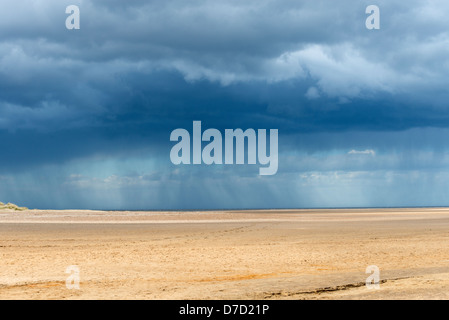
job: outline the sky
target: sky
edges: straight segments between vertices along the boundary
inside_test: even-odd
[[[1,3],[0,16],[0,201],[41,209],[180,210],[249,208],[449,206],[449,2],[442,0],[357,0],[247,0],[193,1],[177,0],[158,1],[146,0],[18,0]],[[276,175],[260,176],[258,165],[174,165],[170,160],[170,133],[180,127],[192,132],[192,121],[201,121],[204,129],[277,129],[279,133],[279,163]],[[365,8],[373,4],[380,8],[380,30],[367,30]],[[80,7],[80,30],[68,30],[65,25],[69,4]]]

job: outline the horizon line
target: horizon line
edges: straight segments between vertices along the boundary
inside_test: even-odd
[[[42,208],[28,208],[25,210],[42,210],[63,211],[68,210],[73,211],[77,210],[94,211],[103,211],[118,212],[122,211],[139,212],[180,212],[178,211],[187,212],[194,212],[201,211],[205,212],[212,211],[243,211],[284,210],[342,210],[346,209],[350,210],[357,209],[406,209],[445,208],[449,209],[449,205],[442,205],[440,206],[373,206],[369,207],[369,206],[363,207],[365,206],[333,207],[299,207],[277,208],[212,208],[182,209],[97,209],[93,208],[89,209],[85,208],[66,208],[62,209]]]

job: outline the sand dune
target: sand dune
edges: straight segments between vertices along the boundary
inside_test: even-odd
[[[441,208],[421,209],[283,210],[195,212],[128,212],[27,210],[23,211],[0,210],[0,299],[424,299],[449,299],[449,209]],[[364,271],[369,264],[379,266],[381,282],[379,290],[369,290],[364,283],[368,275]],[[78,265],[80,272],[80,290],[66,289],[66,268],[71,265]]]

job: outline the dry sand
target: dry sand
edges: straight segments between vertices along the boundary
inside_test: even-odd
[[[424,209],[281,210],[258,211],[182,212],[124,212],[27,210],[22,212],[0,211],[0,299],[449,299],[449,209],[443,208]],[[365,268],[370,265],[379,266],[381,282],[379,290],[369,290],[365,285]],[[66,267],[76,264],[80,270],[80,290],[66,289]]]

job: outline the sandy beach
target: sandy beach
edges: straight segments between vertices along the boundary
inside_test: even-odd
[[[275,210],[255,211],[177,212],[116,212],[75,210],[65,211],[33,210],[20,211],[0,210],[0,299],[449,299],[449,208],[414,209]],[[66,267],[76,265],[80,272],[80,290],[69,290],[66,286]],[[366,288],[366,267],[376,265],[380,271],[380,289]]]

